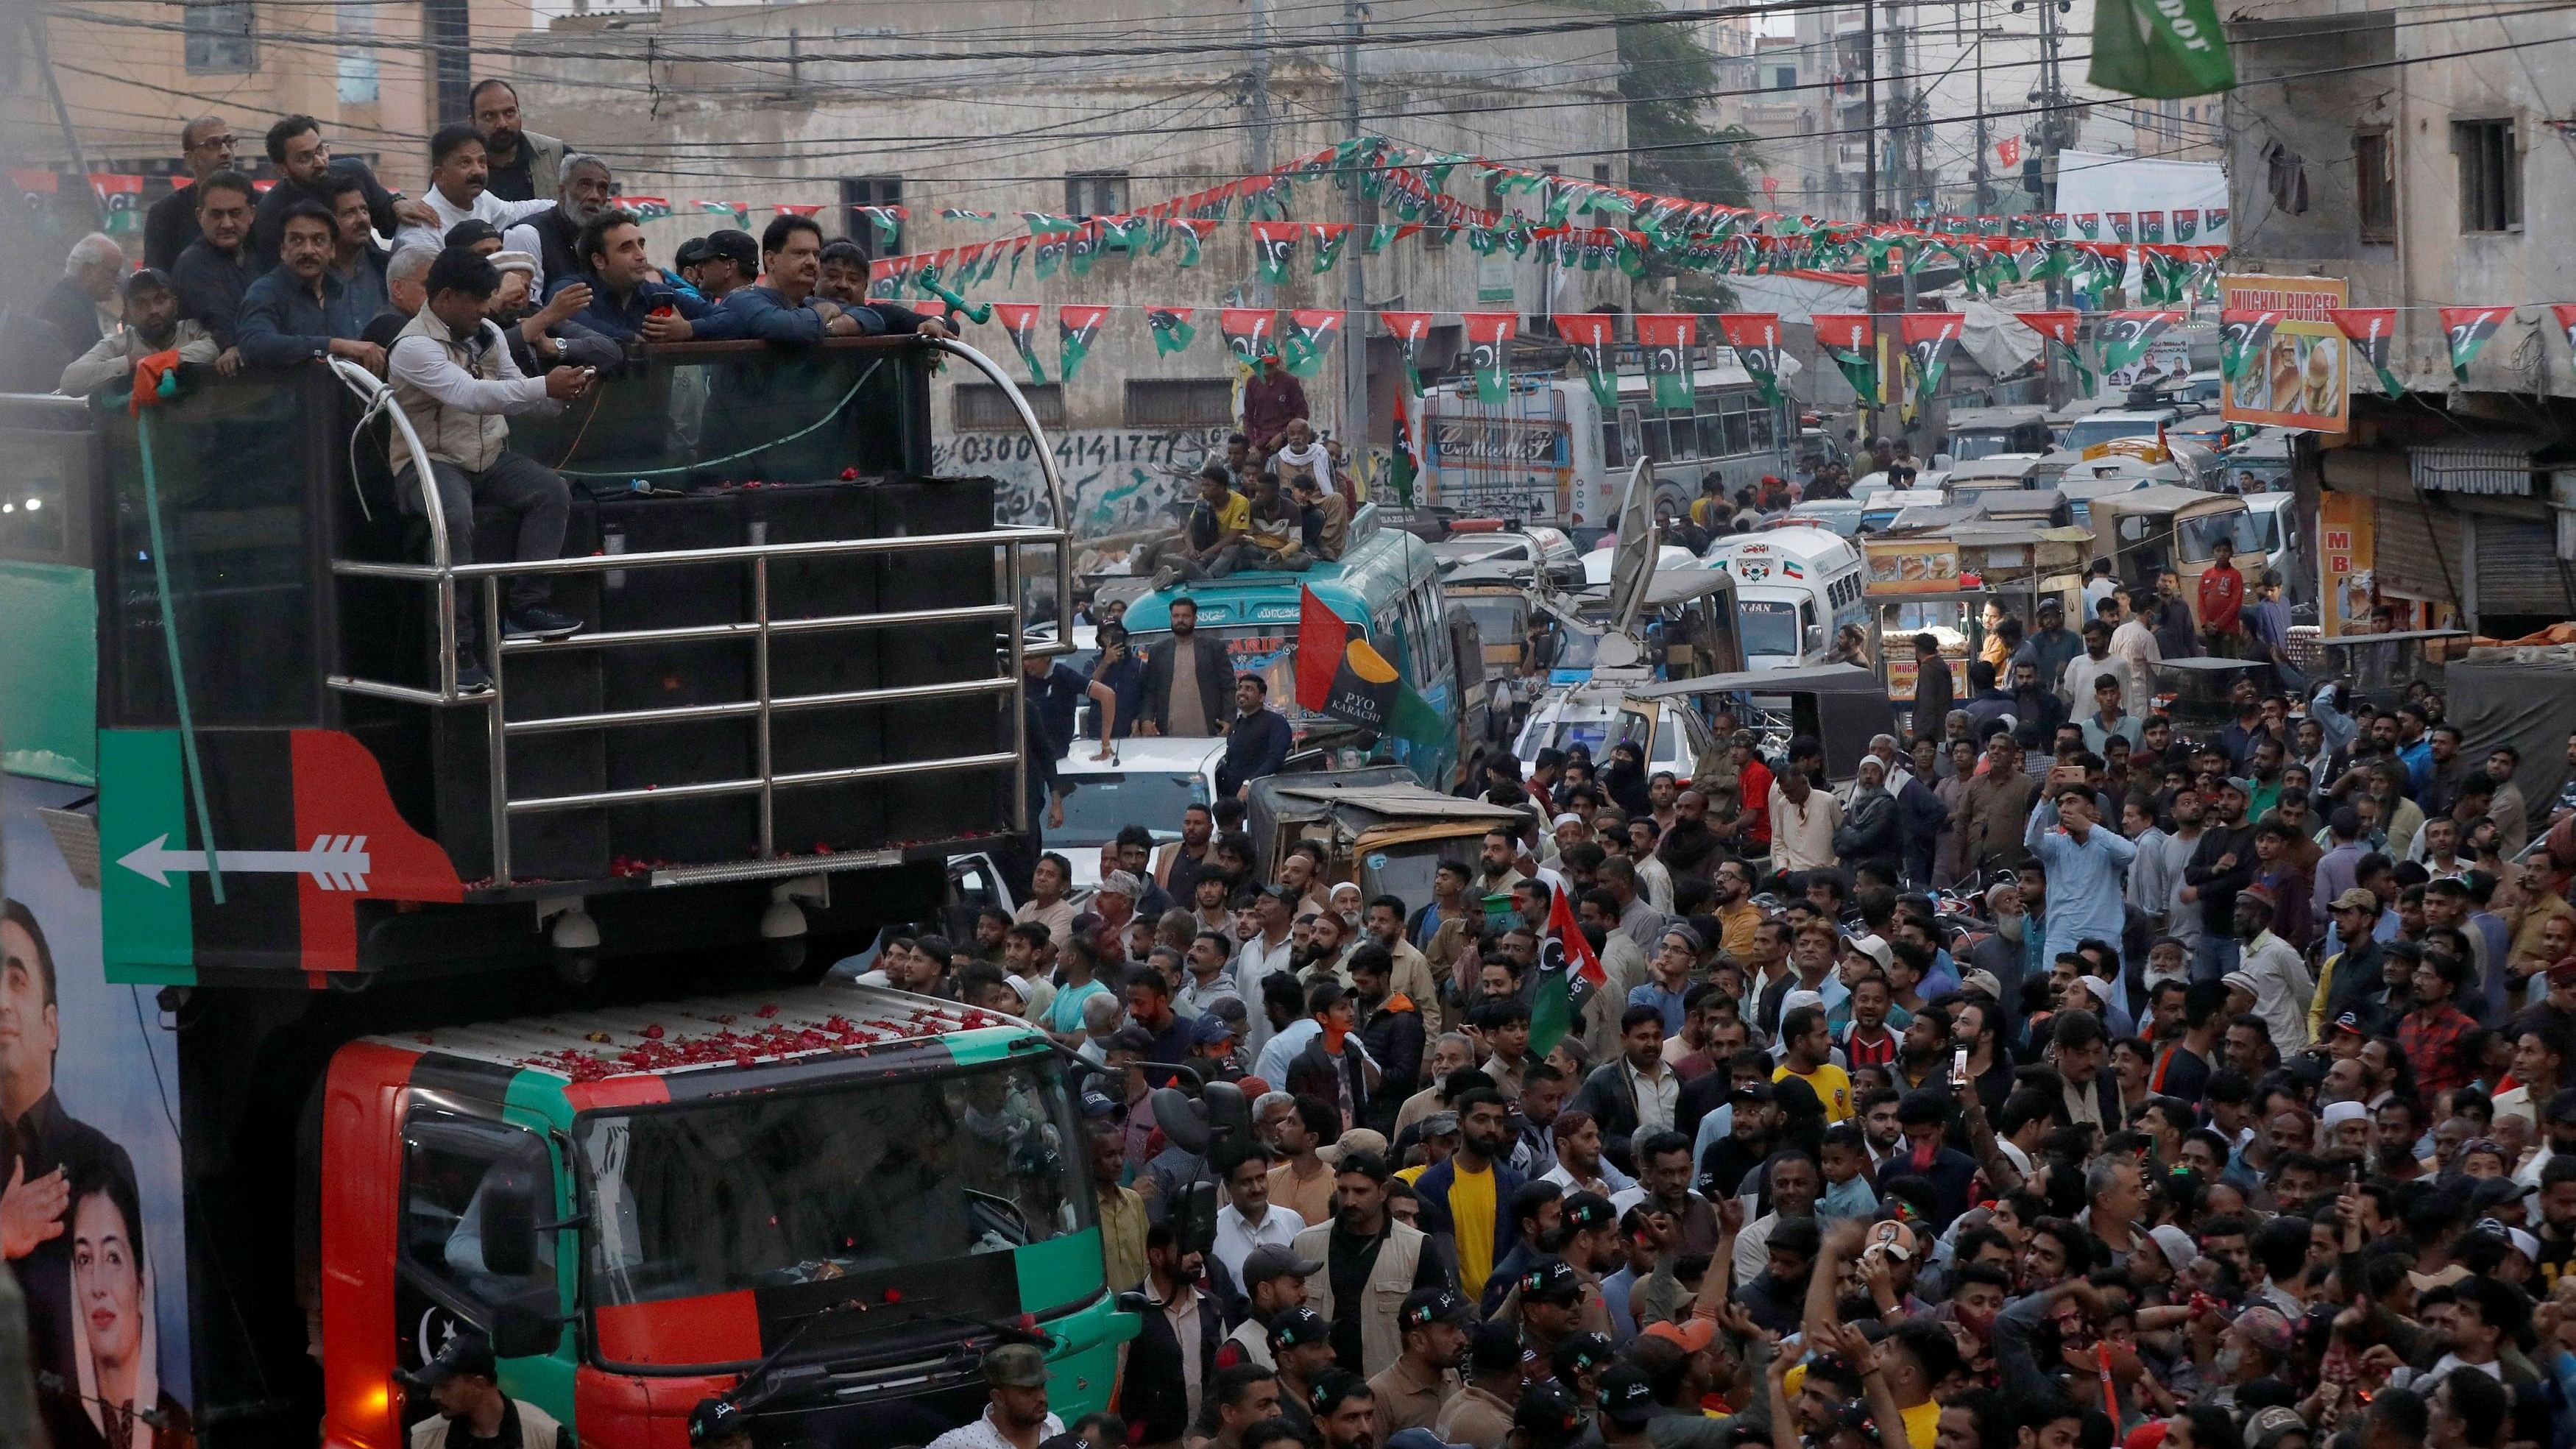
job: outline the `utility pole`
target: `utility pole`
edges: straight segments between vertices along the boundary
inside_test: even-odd
[[[1877,221],[1877,166],[1878,148],[1877,129],[1879,121],[1876,76],[1876,11],[1878,0],[1862,0],[1862,41],[1864,76],[1864,166],[1861,185],[1862,217],[1865,223]]]
[[[1272,167],[1272,114],[1270,90],[1271,74],[1269,0],[1250,0],[1252,50],[1247,101],[1251,175],[1266,175]],[[1254,306],[1268,307],[1273,303],[1271,284],[1256,277],[1254,284]]]
[[[1985,88],[1983,0],[1978,0],[1973,12],[1976,31],[1974,40],[1975,110],[1976,155],[1973,171],[1976,214],[1982,216],[1991,210],[1993,204],[1989,192],[1988,159],[1990,143]]]
[[[1370,408],[1367,349],[1367,297],[1364,258],[1366,237],[1355,238],[1361,245],[1344,244],[1343,411],[1344,466],[1359,473],[1367,467],[1370,442]],[[1361,91],[1359,63],[1362,10],[1361,0],[1345,0],[1342,75],[1346,135],[1356,141],[1361,135]],[[1355,232],[1374,222],[1374,203],[1365,195],[1359,157],[1355,155],[1347,193]]]

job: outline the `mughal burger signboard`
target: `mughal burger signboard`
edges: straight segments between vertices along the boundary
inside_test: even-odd
[[[2221,276],[2222,418],[2229,422],[2311,429],[2325,434],[2346,432],[2354,349],[2330,314],[2346,306],[2348,289],[2343,279],[2249,274]]]

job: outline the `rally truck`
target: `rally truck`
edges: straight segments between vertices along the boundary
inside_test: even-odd
[[[952,887],[952,857],[1026,858],[1034,843],[1021,692],[1022,624],[1069,595],[1059,529],[996,526],[992,480],[936,476],[927,392],[935,367],[972,368],[1038,431],[1010,379],[964,344],[906,336],[787,349],[721,343],[642,348],[556,417],[512,419],[510,448],[562,473],[574,495],[561,557],[513,562],[516,520],[481,510],[458,539],[394,466],[419,439],[379,381],[343,363],[229,377],[186,367],[137,398],[0,396],[0,762],[8,907],[0,919],[0,1193],[33,1193],[60,1232],[8,1250],[28,1305],[38,1395],[60,1442],[124,1414],[212,1447],[395,1449],[431,1407],[401,1380],[459,1332],[492,1339],[505,1390],[552,1413],[593,1449],[676,1449],[701,1397],[746,1403],[763,1449],[916,1443],[976,1412],[978,1355],[1003,1340],[1045,1344],[1067,1416],[1108,1402],[1117,1347],[1137,1321],[1107,1294],[1072,1061],[1027,1024],[826,976],[826,967],[900,922],[970,923]],[[503,638],[503,599],[528,574],[586,626],[566,639]]]

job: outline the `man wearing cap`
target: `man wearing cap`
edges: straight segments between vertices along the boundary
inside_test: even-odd
[[[2328,1022],[2352,1014],[2366,1030],[2393,1025],[2394,1013],[2389,1010],[2387,985],[2383,978],[2383,947],[2372,931],[2383,907],[2375,892],[2355,885],[2333,897],[2327,913],[2339,932],[2344,948],[2324,956],[2308,1018],[2312,1035],[2323,1036]]]
[[[1416,1289],[1448,1284],[1443,1259],[1427,1249],[1423,1230],[1394,1220],[1387,1210],[1388,1169],[1383,1158],[1373,1152],[1343,1152],[1334,1167],[1336,1212],[1331,1222],[1312,1225],[1297,1237],[1294,1250],[1308,1260],[1321,1260],[1326,1266],[1307,1279],[1308,1302],[1331,1323],[1334,1353],[1341,1364],[1373,1373],[1386,1368],[1402,1350],[1397,1317],[1404,1298]]]
[[[2308,1010],[2318,992],[2299,953],[2271,931],[2276,904],[2270,891],[2256,883],[2239,891],[2233,910],[2232,930],[2240,944],[2240,972],[2253,980],[2256,990],[2256,1010],[2269,1026],[2274,1044],[2286,1058],[2305,1049],[2309,1041]]]
[[[1400,1430],[1434,1427],[1448,1401],[1460,1391],[1455,1375],[1464,1358],[1473,1313],[1466,1299],[1446,1288],[1427,1288],[1410,1293],[1399,1310],[1398,1320],[1403,1348],[1395,1362],[1367,1380],[1374,1397],[1377,1440],[1381,1444]]]
[[[1525,1406],[1536,1389],[1524,1394],[1521,1383],[1521,1344],[1516,1326],[1505,1320],[1477,1324],[1468,1335],[1463,1372],[1468,1376],[1462,1388],[1445,1403],[1432,1430],[1443,1442],[1472,1445],[1479,1449],[1498,1449],[1513,1429],[1516,1402]]]
[[[2235,903],[2237,894],[2252,882],[2257,863],[2252,830],[2245,818],[2249,790],[2244,781],[2230,777],[2220,782],[2208,823],[2196,841],[2183,873],[2184,885],[2177,898],[2185,905],[2198,907],[2201,933],[2194,950],[2193,979],[2214,980],[2237,968],[2241,939],[2235,935]]]
[[[988,1389],[989,1402],[981,1418],[933,1439],[928,1449],[1035,1449],[1043,1441],[1065,1432],[1061,1421],[1048,1410],[1049,1373],[1042,1350],[1025,1343],[1005,1343],[986,1351],[980,1368]]]
[[[1313,1428],[1311,1396],[1316,1385],[1327,1375],[1338,1372],[1331,1341],[1332,1325],[1311,1306],[1300,1305],[1280,1310],[1267,1330],[1270,1350],[1280,1384],[1281,1414],[1302,1428]]]
[[[1581,1329],[1584,1286],[1571,1267],[1560,1259],[1547,1258],[1523,1272],[1511,1291],[1515,1313],[1522,1333],[1524,1373],[1533,1379],[1546,1377],[1550,1359],[1559,1345]]]
[[[689,1449],[752,1449],[750,1416],[742,1406],[722,1397],[701,1400],[692,1410],[687,1423]]]
[[[478,1332],[455,1333],[433,1359],[402,1379],[406,1386],[425,1395],[436,1413],[411,1427],[409,1449],[464,1449],[468,1446],[495,1445],[505,1449],[574,1449],[574,1437],[545,1411],[528,1402],[510,1398],[498,1389],[496,1360],[489,1340]]]
[[[2066,673],[2068,663],[2085,652],[2084,640],[2075,632],[2067,628],[2063,600],[2055,596],[2041,598],[2036,607],[2037,627],[2023,642],[2012,661],[2016,666],[2026,662],[2032,665],[2036,679],[2043,682],[2053,691],[2057,691]],[[2078,702],[2077,696],[2067,695],[2061,701],[2071,707]]]
[[[711,232],[707,236],[682,243],[674,257],[674,268],[708,303],[715,304],[734,292],[755,284],[760,272],[759,243],[746,231],[729,228]]]
[[[126,327],[103,337],[63,369],[57,391],[79,398],[111,384],[131,380],[137,360],[155,353],[177,350],[181,362],[212,366],[219,351],[211,333],[198,321],[179,317],[179,299],[165,274],[148,268],[131,273],[121,284]]]
[[[1302,1258],[1290,1247],[1265,1243],[1243,1258],[1238,1278],[1245,1294],[1246,1319],[1233,1330],[1217,1353],[1218,1367],[1244,1361],[1268,1367],[1278,1366],[1271,1347],[1272,1330],[1289,1310],[1305,1307],[1305,1280],[1324,1266],[1315,1260]],[[1272,1217],[1293,1216],[1273,1209]]]

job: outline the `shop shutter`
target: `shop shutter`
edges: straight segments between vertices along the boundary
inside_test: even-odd
[[[2460,604],[2467,531],[2459,517],[2437,504],[2377,498],[2373,564],[2379,589],[2417,599]]]
[[[2553,617],[2576,616],[2576,570],[2555,557],[2553,528],[2550,522],[2481,515],[2475,519],[2476,608],[2480,615],[2537,615]]]

